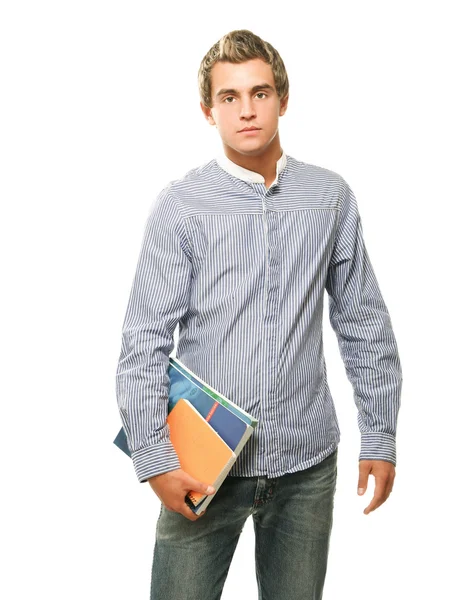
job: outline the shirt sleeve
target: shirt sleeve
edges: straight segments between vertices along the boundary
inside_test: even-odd
[[[358,411],[358,423],[361,435],[361,446],[360,459],[385,460],[396,464],[396,447],[395,438],[402,383],[401,364],[389,314],[384,302],[364,243],[361,222],[355,197],[347,183],[342,179],[340,216],[325,286],[328,293],[330,323],[336,334],[340,351],[348,378],[354,388],[354,398]]]
[[[188,310],[191,278],[191,255],[187,233],[179,207],[166,187],[158,196],[151,209],[146,226],[139,258],[123,325],[121,350],[116,375],[116,392],[118,405],[137,477],[141,483],[153,476],[179,468],[180,463],[169,436],[169,427],[167,423],[169,382],[168,374],[169,356],[174,347],[174,332],[178,322]]]

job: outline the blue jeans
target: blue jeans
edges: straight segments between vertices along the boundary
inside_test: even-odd
[[[333,514],[333,504],[337,473],[337,450],[318,464],[305,470],[272,479],[265,476],[253,477],[239,477],[227,476],[204,515],[194,522],[177,513],[167,510],[162,504],[156,528],[156,538],[152,565],[151,600],[219,600],[221,595],[235,549],[247,518],[252,514],[255,534],[255,561],[259,600],[321,600],[323,592]]]

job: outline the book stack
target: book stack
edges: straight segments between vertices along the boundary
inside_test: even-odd
[[[167,420],[170,431],[170,439],[179,459],[181,468],[193,477],[202,482],[213,486],[216,493],[257,425],[259,421],[253,417],[199,378],[176,358],[170,356],[168,369],[169,383],[168,413]],[[195,514],[199,514],[205,510],[216,494],[207,495],[192,491],[186,495],[186,502]],[[131,456],[123,427],[113,441],[122,451]]]

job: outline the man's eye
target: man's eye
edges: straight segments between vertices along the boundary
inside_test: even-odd
[[[262,92],[258,92],[257,94],[258,95],[256,96],[261,95],[266,97],[266,93]]]
[[[233,99],[233,97],[227,97],[223,100],[227,103],[231,103],[230,102],[226,102],[230,99]]]

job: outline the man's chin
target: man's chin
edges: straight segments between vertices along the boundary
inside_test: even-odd
[[[225,145],[233,152],[245,156],[259,156],[265,152],[269,144],[259,144],[251,145],[253,144],[233,145],[229,144],[225,143]]]

